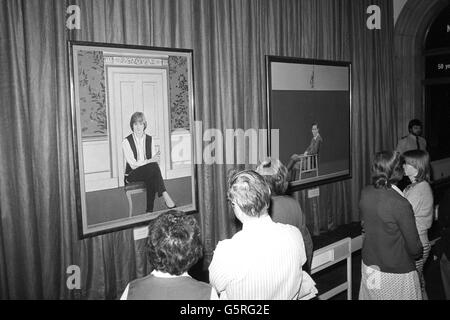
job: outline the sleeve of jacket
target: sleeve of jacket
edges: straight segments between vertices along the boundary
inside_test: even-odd
[[[415,259],[420,258],[422,254],[422,245],[419,237],[412,207],[408,201],[405,199],[398,206],[395,212],[395,218],[405,241],[406,248],[409,254]]]
[[[311,235],[306,225],[304,225],[300,230],[304,241],[306,256],[307,260],[306,265],[304,268],[306,272],[310,272],[312,263],[313,253],[313,243]]]
[[[320,150],[321,141],[322,141],[321,137],[316,138],[318,139],[312,139],[310,144],[306,151],[308,155],[311,155],[318,154]]]
[[[232,259],[233,255],[233,249],[232,242],[228,239],[219,242],[214,252],[212,260],[210,265],[208,269],[209,271],[209,277],[210,283],[215,289],[219,294],[226,290],[228,284],[233,280],[234,260]]]
[[[306,258],[307,260],[305,266],[304,264],[304,269],[306,272],[310,272],[311,268],[312,261],[313,255],[313,243],[311,235],[306,225],[306,221],[305,216],[303,212],[299,203],[295,201],[296,211],[298,212],[298,216],[299,220],[298,223],[298,227],[301,233],[303,240],[305,248]]]

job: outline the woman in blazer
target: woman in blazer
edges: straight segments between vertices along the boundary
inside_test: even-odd
[[[422,246],[415,223],[414,214],[410,203],[403,196],[401,192],[395,185],[403,177],[402,158],[398,152],[379,152],[375,156],[372,166],[372,184],[362,190],[359,206],[361,214],[364,233],[362,253],[362,276],[359,296],[360,300],[418,300],[422,298],[418,273],[415,266],[415,259],[422,255]]]

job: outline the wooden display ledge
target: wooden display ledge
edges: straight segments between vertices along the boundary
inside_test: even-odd
[[[317,236],[312,236],[314,252],[315,251],[322,248],[339,241],[349,236],[352,240],[352,252],[362,249],[362,239],[361,235],[362,231],[361,224],[360,222],[353,222],[349,224],[343,225],[332,231],[327,232]],[[434,221],[431,228],[429,230],[428,234],[430,241],[433,245],[440,238],[439,231],[437,221]]]
[[[349,237],[353,240],[360,236],[362,231],[361,224],[360,222],[353,222],[349,224],[343,225],[332,231],[327,232],[322,234],[318,236],[312,236],[314,251],[339,241],[345,238]]]

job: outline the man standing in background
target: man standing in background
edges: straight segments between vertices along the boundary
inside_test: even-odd
[[[409,122],[408,128],[409,134],[403,137],[399,140],[397,145],[396,150],[402,154],[407,151],[414,150],[421,150],[426,151],[427,145],[426,141],[422,136],[421,138],[423,127],[422,123],[419,119],[414,119]]]
[[[396,149],[402,156],[406,152],[412,150],[421,150],[426,151],[427,145],[426,140],[422,137],[421,137],[423,129],[423,125],[421,121],[417,119],[414,119],[409,122],[408,127],[409,134],[403,137],[398,141]],[[397,185],[398,188],[403,191],[410,183],[408,176],[404,176],[403,178]]]

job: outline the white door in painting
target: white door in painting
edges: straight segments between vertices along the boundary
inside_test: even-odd
[[[139,111],[144,113],[147,121],[147,126],[146,133],[152,136],[154,146],[156,150],[160,149],[161,155],[160,167],[163,179],[166,179],[166,164],[171,160],[166,158],[169,153],[164,149],[168,147],[169,137],[169,123],[167,77],[167,69],[162,69],[119,67],[109,67],[107,77],[108,84],[109,112],[111,127],[111,147],[113,176],[118,178],[118,186],[124,186],[123,180],[126,162],[122,150],[122,140],[131,133],[130,120],[132,114]]]

